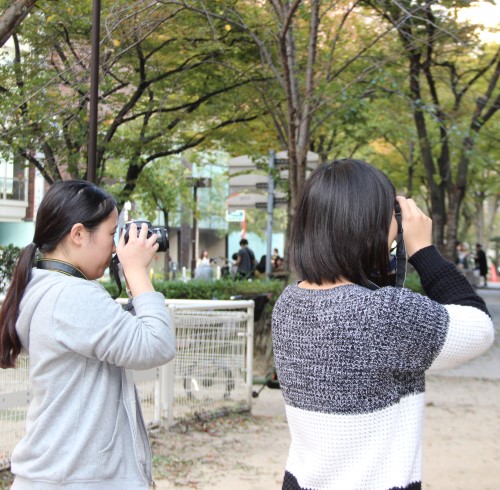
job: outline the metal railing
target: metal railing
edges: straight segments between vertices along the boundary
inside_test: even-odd
[[[134,371],[134,377],[138,390],[145,420],[148,426],[162,425],[168,427],[181,420],[188,419],[196,415],[213,416],[237,410],[250,410],[252,397],[254,306],[253,300],[227,301],[165,300],[175,326],[177,354],[175,359],[164,366],[144,371]],[[26,414],[31,396],[29,376],[29,357],[22,356],[18,359],[16,369],[0,370],[0,469],[9,468],[12,449],[24,434]]]

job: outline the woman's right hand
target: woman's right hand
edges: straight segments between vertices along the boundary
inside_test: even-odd
[[[402,215],[402,220],[403,236],[407,253],[409,257],[425,247],[432,245],[432,220],[426,215],[422,211],[416,204],[413,199],[407,199],[402,196],[397,196],[396,199],[400,206]]]
[[[147,225],[143,222],[139,234],[137,231],[137,224],[131,223],[129,231],[127,244],[125,241],[125,234],[123,231],[116,249],[116,252],[122,266],[127,285],[134,297],[144,292],[151,291],[155,291],[149,278],[148,269],[159,246],[157,242],[157,236],[155,233],[147,239],[148,229]]]

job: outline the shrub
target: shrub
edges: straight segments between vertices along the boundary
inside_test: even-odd
[[[0,293],[5,292],[12,277],[21,249],[11,244],[5,246],[0,246]]]
[[[213,299],[226,300],[234,296],[250,297],[259,294],[269,293],[272,295],[270,303],[273,305],[286,284],[282,281],[266,280],[243,281],[225,280],[210,281],[194,280],[184,282],[180,280],[172,281],[167,281],[163,280],[159,281],[154,280],[153,283],[155,290],[162,293],[166,298],[179,299]],[[110,294],[116,295],[118,292],[117,285],[113,282],[104,282],[103,285]],[[122,291],[121,297],[126,297],[126,293]]]

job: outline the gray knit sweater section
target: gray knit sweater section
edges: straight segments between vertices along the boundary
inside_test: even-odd
[[[397,403],[406,395],[423,392],[425,388],[424,372],[431,364],[444,344],[449,320],[447,310],[435,301],[406,289],[387,287],[374,291],[355,285],[347,285],[325,290],[302,289],[296,284],[287,287],[276,304],[273,313],[273,338],[276,363],[285,401],[288,405],[306,410],[327,413],[352,414],[372,412]]]

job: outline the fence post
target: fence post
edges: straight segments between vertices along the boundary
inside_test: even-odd
[[[175,373],[175,358],[162,367],[160,372],[161,378],[161,403],[163,415],[162,420],[167,419],[167,428],[173,426],[174,414],[174,395]],[[174,337],[176,330],[176,324],[175,305],[169,305],[168,308],[174,331]],[[166,412],[166,418],[165,415],[165,410]]]
[[[246,359],[247,366],[246,377],[246,382],[248,390],[247,399],[248,405],[251,412],[252,402],[253,378],[253,357],[254,335],[254,314],[255,304],[252,299],[252,306],[248,307],[247,310],[248,319],[247,322],[247,344]]]

